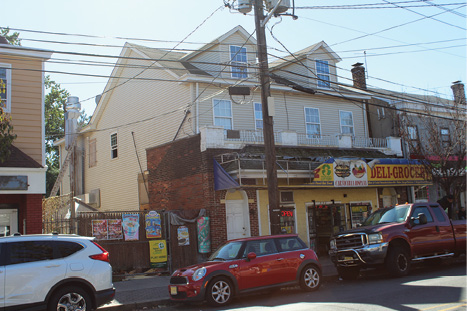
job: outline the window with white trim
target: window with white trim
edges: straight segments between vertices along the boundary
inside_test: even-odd
[[[117,158],[118,156],[118,144],[117,133],[113,133],[110,135],[111,145],[111,159]]]
[[[418,130],[417,126],[407,126],[407,132],[409,143],[409,147],[411,148],[411,152],[417,152],[419,148],[419,137]]]
[[[306,132],[307,138],[315,138],[320,137],[321,133],[320,132],[320,120],[319,109],[315,108],[313,108],[305,107],[305,116]]]
[[[0,64],[0,106],[4,112],[9,113],[11,112],[11,65],[7,64]]]
[[[341,133],[343,134],[347,134],[354,135],[354,131],[353,116],[352,112],[348,111],[339,111],[340,115],[340,119]]]
[[[447,148],[449,147],[451,143],[450,138],[450,132],[448,128],[441,128],[440,130],[442,146],[443,148]]]
[[[317,86],[320,88],[324,88],[329,89],[330,87],[330,76],[329,65],[328,61],[322,60],[317,60],[315,61],[316,65],[316,69],[318,81]]]
[[[224,127],[225,130],[229,130],[233,129],[232,124],[232,111],[231,102],[228,100],[219,100],[215,99],[213,100],[214,110],[213,108],[214,114],[214,125]]]
[[[231,45],[230,47],[231,69],[231,74],[232,78],[247,78],[248,74],[247,69],[247,52],[245,47],[243,47]]]
[[[255,124],[255,128],[258,129],[262,129],[263,127],[263,119],[262,108],[262,104],[260,103],[254,103],[254,110]]]

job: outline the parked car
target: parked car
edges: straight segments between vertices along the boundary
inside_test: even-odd
[[[344,279],[357,279],[360,269],[384,265],[393,276],[403,276],[409,274],[411,262],[440,258],[458,255],[466,252],[466,220],[450,220],[444,211],[438,203],[414,203],[399,205],[394,207],[380,209],[371,214],[360,227],[348,231],[340,232],[334,236],[330,243],[330,256],[337,269],[340,276]]]
[[[304,291],[313,291],[318,289],[321,283],[321,266],[314,251],[307,247],[305,243],[295,234],[254,237],[232,240],[225,243],[212,254],[207,262],[202,263],[179,269],[173,273],[168,287],[171,299],[177,301],[200,301],[205,300],[212,306],[227,305],[237,295],[259,290],[264,290],[287,286],[300,285]]]
[[[75,235],[48,234],[42,235],[16,235],[0,238],[0,309],[11,310],[37,310],[41,309],[54,310],[94,310],[113,299],[115,292],[112,282],[112,270],[109,260],[109,253],[95,242],[92,237],[83,237]]]

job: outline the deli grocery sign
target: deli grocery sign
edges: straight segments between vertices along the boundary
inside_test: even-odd
[[[404,186],[427,185],[431,185],[431,176],[427,174],[425,168],[417,160],[395,159],[376,159],[369,162],[359,159],[333,159],[329,159],[315,170],[315,177],[311,185],[318,187],[367,187],[390,186]]]

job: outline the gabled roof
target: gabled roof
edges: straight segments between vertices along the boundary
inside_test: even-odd
[[[288,65],[292,63],[296,63],[299,60],[301,60],[321,48],[323,48],[337,62],[340,62],[342,59],[323,41],[322,41],[315,44],[305,48],[297,52],[293,53],[293,55],[289,55],[280,59],[269,64],[270,70],[275,70]]]
[[[12,144],[10,148],[11,152],[10,157],[4,163],[0,162],[0,167],[6,167],[27,168],[42,168],[42,165],[37,162],[18,148],[13,145]]]
[[[224,41],[229,37],[235,34],[236,33],[238,33],[245,38],[245,40],[251,41],[250,45],[256,45],[256,39],[247,32],[242,26],[238,25],[226,33],[222,35],[214,40],[198,49],[198,50],[186,55],[183,59],[184,61],[188,61],[198,55],[218,44]]]

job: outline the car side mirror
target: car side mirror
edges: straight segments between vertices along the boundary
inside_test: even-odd
[[[247,259],[249,261],[253,260],[257,257],[256,254],[254,252],[250,252],[249,254],[248,252]]]
[[[420,225],[427,224],[427,218],[425,214],[423,213],[419,213],[418,215],[419,223]]]

